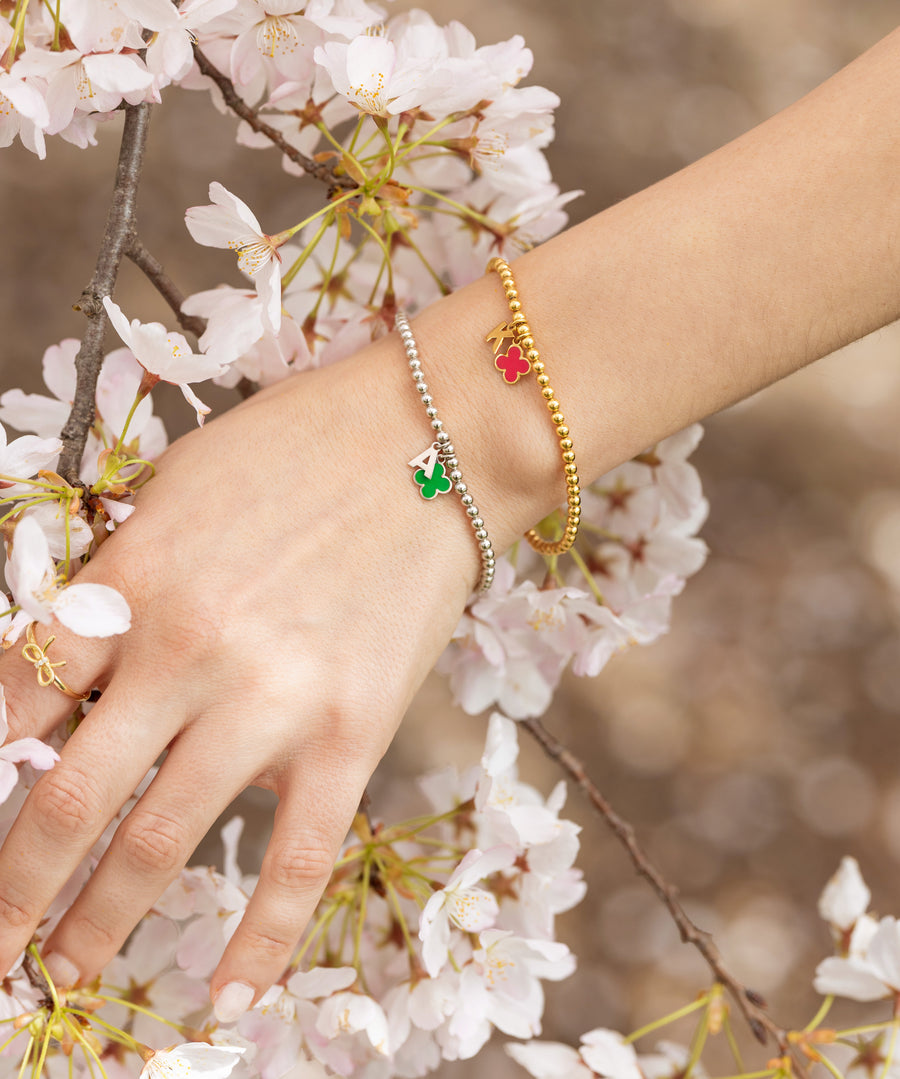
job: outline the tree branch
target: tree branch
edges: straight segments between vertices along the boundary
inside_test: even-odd
[[[143,103],[135,106],[124,106],[125,118],[112,199],[94,273],[75,308],[86,315],[88,323],[75,363],[77,375],[76,390],[71,410],[60,436],[63,444],[58,471],[71,485],[80,486],[79,469],[88,433],[95,419],[96,386],[103,360],[103,340],[108,318],[102,304],[103,297],[112,295],[122,257],[134,238],[137,190],[141,174],[151,106]]]
[[[125,253],[135,266],[143,272],[165,300],[174,313],[181,328],[199,338],[206,330],[206,320],[201,317],[188,315],[182,312],[181,307],[185,298],[173,281],[169,278],[160,262],[151,254],[138,237],[134,235]]]
[[[726,969],[720,953],[710,934],[696,926],[686,913],[678,898],[678,891],[652,862],[638,843],[633,826],[616,812],[587,773],[582,761],[542,725],[538,719],[526,719],[518,721],[534,738],[549,757],[557,762],[575,781],[627,851],[638,874],[648,881],[669,912],[679,931],[682,941],[695,947],[711,970],[715,979],[725,987],[734,1000],[757,1040],[765,1045],[770,1035],[777,1044],[783,1055],[791,1055],[797,1075],[805,1076],[805,1069],[786,1031],[775,1023],[764,1011],[764,1003],[758,994],[744,986]]]
[[[259,111],[248,105],[238,94],[231,80],[214,66],[196,44],[194,50],[195,59],[202,74],[213,80],[221,92],[226,105],[255,131],[265,136],[291,160],[308,174],[326,184],[331,189],[353,190],[360,185],[348,174],[336,175],[332,167],[313,160],[290,144],[279,131],[260,118]]]

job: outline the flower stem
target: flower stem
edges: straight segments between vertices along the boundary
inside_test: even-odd
[[[710,994],[706,993],[695,1001],[681,1008],[630,1033],[624,1040],[628,1044],[633,1043],[648,1034],[681,1018],[707,1006],[710,999]]]

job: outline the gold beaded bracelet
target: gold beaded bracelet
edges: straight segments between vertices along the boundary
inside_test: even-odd
[[[502,374],[506,383],[511,385],[533,370],[555,426],[562,454],[567,486],[567,517],[563,536],[557,541],[546,540],[533,528],[526,533],[526,538],[532,547],[543,555],[557,555],[568,551],[575,542],[580,521],[581,507],[580,489],[573,445],[566,422],[535,343],[531,329],[526,320],[511,269],[504,259],[496,257],[489,262],[487,270],[496,272],[501,280],[512,317],[510,321],[501,323],[484,338],[492,346],[495,356],[494,365]],[[507,338],[514,341],[504,353],[503,343]]]

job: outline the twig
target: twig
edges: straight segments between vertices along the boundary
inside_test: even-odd
[[[348,174],[336,175],[331,166],[313,160],[290,144],[279,131],[260,118],[259,111],[248,105],[238,94],[231,80],[212,63],[196,44],[194,50],[195,59],[202,74],[212,79],[221,91],[226,105],[255,131],[265,136],[291,160],[308,174],[328,185],[331,190],[340,189],[352,190],[360,185]]]
[[[123,132],[112,199],[94,273],[75,308],[87,316],[87,328],[75,362],[77,375],[76,389],[71,410],[60,436],[63,444],[58,471],[71,484],[80,486],[79,467],[89,431],[94,421],[96,386],[103,360],[103,341],[107,319],[102,303],[103,297],[112,295],[122,257],[135,236],[136,196],[141,173],[151,105],[143,103],[135,106],[126,106]]]
[[[206,320],[198,316],[187,315],[181,310],[185,297],[167,274],[162,265],[147,249],[137,235],[133,237],[125,254],[146,276],[166,301],[176,317],[181,328],[199,338],[206,331]]]
[[[801,1077],[805,1072],[786,1031],[775,1023],[762,1008],[762,1001],[758,994],[742,985],[725,967],[721,955],[710,934],[696,926],[687,914],[678,899],[677,890],[651,861],[638,843],[633,826],[616,812],[587,773],[582,761],[535,718],[518,721],[535,739],[547,755],[561,765],[575,781],[627,851],[637,872],[649,882],[666,907],[678,928],[682,941],[696,948],[708,965],[716,980],[728,990],[758,1041],[765,1045],[770,1034],[782,1053],[793,1057],[795,1070]]]

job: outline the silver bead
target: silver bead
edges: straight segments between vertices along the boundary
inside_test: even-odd
[[[431,424],[434,430],[440,431],[443,426],[443,422],[437,418],[432,418]]]
[[[417,348],[413,345],[406,348],[408,357],[410,361],[414,360],[418,358],[418,352]]]
[[[482,518],[476,517],[471,522],[474,528],[478,529],[483,528],[484,523]]]
[[[445,462],[448,468],[453,469],[458,468],[458,459],[454,456],[448,456]]]
[[[467,486],[464,482],[459,482],[455,484],[455,489],[460,495],[465,495],[467,491]]]
[[[443,445],[449,442],[449,436],[446,432],[442,431],[438,431],[436,438],[437,442]]]
[[[427,406],[431,406],[433,399],[430,394],[424,394],[422,398],[423,403]]]
[[[455,483],[459,482],[462,478],[462,473],[456,468],[451,468],[451,471],[449,473],[449,479]]]
[[[426,415],[430,418],[434,418],[437,414],[437,410],[432,406],[428,406],[426,409]]]
[[[479,513],[477,506],[475,506],[471,495],[466,494],[461,500],[467,507],[466,513],[473,518],[477,517]]]
[[[412,371],[412,376],[416,382],[420,382],[424,380],[424,374],[421,370],[417,369]]]
[[[472,495],[465,493],[461,495],[461,500],[464,505],[470,508],[472,507],[474,501]]]
[[[488,538],[487,532],[482,528],[476,529],[474,534],[478,540],[484,540]]]
[[[418,370],[421,366],[421,361],[417,359],[410,358],[409,362],[409,366],[411,370]]]
[[[445,453],[449,455],[453,455],[455,453],[455,449],[452,443],[448,441],[443,448]]]

